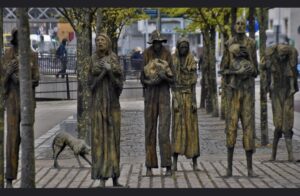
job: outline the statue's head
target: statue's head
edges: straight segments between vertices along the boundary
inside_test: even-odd
[[[246,20],[244,18],[240,17],[236,20],[235,27],[236,34],[237,33],[245,33],[246,31]]]
[[[107,53],[107,54],[110,53],[111,49],[111,41],[109,37],[104,33],[100,33],[96,38],[95,41],[96,45],[96,49],[97,51]]]
[[[186,37],[183,37],[179,38],[177,42],[176,47],[180,56],[186,56],[188,54],[189,50],[189,41]]]
[[[167,41],[168,40],[164,38],[158,30],[154,30],[151,34],[150,41],[149,40],[148,44],[152,44],[153,45],[154,51],[160,52],[158,51],[160,51],[162,47],[162,43],[166,43]]]
[[[278,52],[278,56],[280,61],[283,61],[287,60],[290,50],[290,49],[289,45],[283,44],[279,44],[277,48]]]

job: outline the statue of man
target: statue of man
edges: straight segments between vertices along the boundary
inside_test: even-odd
[[[221,74],[223,75],[224,79],[228,109],[226,117],[226,141],[228,153],[228,167],[226,176],[232,176],[232,166],[234,147],[236,142],[238,122],[240,118],[241,120],[243,132],[243,146],[246,152],[248,176],[255,176],[252,167],[252,156],[255,151],[255,118],[254,120],[255,107],[254,100],[255,102],[254,88],[255,86],[254,79],[257,75],[257,69],[256,48],[255,41],[245,35],[246,27],[246,21],[242,17],[236,20],[235,28],[236,34],[226,42],[221,67],[222,67]]]
[[[5,175],[7,188],[12,188],[12,181],[17,178],[18,167],[19,151],[21,139],[20,136],[20,123],[21,121],[20,106],[19,65],[18,42],[18,30],[13,28],[12,33],[12,39],[11,41],[12,47],[7,50],[4,55],[3,60],[3,76],[5,95],[5,103],[7,115],[6,123],[7,125],[6,155],[6,173]],[[34,100],[35,93],[35,88],[39,83],[39,68],[37,54],[32,52],[30,58],[31,74],[33,93],[33,102]]]
[[[193,170],[199,170],[197,164],[197,159],[200,155],[199,137],[198,122],[197,113],[196,94],[197,72],[197,64],[192,53],[190,51],[189,46],[189,42],[187,38],[180,38],[177,42],[175,54],[172,55],[172,58],[175,70],[175,84],[172,88],[172,141],[173,163],[173,170],[177,172],[177,163],[178,155],[184,155],[188,158],[192,158],[193,164]]]
[[[172,175],[171,165],[172,165],[171,155],[170,130],[171,113],[170,108],[170,86],[174,81],[172,74],[166,74],[166,70],[161,68],[160,64],[168,66],[162,66],[169,68],[174,72],[171,54],[162,44],[168,41],[164,38],[163,38],[159,31],[155,30],[151,35],[151,39],[148,43],[152,45],[145,50],[143,54],[144,58],[144,68],[152,68],[152,64],[154,63],[157,70],[157,77],[151,77],[145,74],[143,69],[141,73],[141,82],[144,88],[145,116],[145,138],[146,160],[146,176],[152,176],[152,168],[158,168],[156,149],[157,124],[159,119],[158,135],[161,159],[161,167],[166,167],[166,176]],[[152,73],[148,69],[147,72]]]
[[[275,127],[271,159],[269,160],[273,161],[276,160],[277,147],[279,139],[284,135],[285,140],[288,153],[288,161],[294,161],[293,153],[292,148],[292,142],[294,118],[294,94],[298,91],[297,74],[297,60],[298,54],[297,50],[293,47],[285,44],[278,44],[268,48],[266,52],[266,61],[264,62],[269,74],[268,81],[268,86],[272,103],[273,117],[273,122]]]
[[[108,178],[112,178],[113,182],[113,186],[121,186],[118,181],[120,174],[120,137],[121,115],[119,97],[123,88],[123,72],[118,60],[118,57],[112,51],[111,39],[105,34],[100,33],[95,39],[96,45],[96,51],[91,58],[91,65],[89,69],[89,85],[91,90],[92,96],[90,112],[91,112],[91,129],[92,171],[92,179],[100,179],[100,187],[105,187],[105,183]]]

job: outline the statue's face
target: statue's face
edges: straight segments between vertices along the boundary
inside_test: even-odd
[[[240,18],[238,19],[237,20],[235,25],[235,29],[236,33],[245,33],[246,31],[246,21],[244,19]]]
[[[181,44],[180,42],[179,49],[179,54],[182,56],[186,56],[188,54],[189,48],[189,44],[186,42],[182,42]]]
[[[279,59],[282,63],[283,62],[287,60],[287,56],[289,56],[285,53],[283,53],[279,52],[278,55],[279,55]]]
[[[153,48],[155,52],[160,52],[160,51],[162,47],[162,42],[158,41],[154,41],[153,44]]]
[[[106,38],[102,36],[98,36],[96,39],[96,43],[97,49],[102,51],[107,50],[108,46],[108,43],[106,39],[104,39]]]

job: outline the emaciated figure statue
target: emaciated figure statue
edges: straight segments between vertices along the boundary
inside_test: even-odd
[[[172,175],[171,164],[172,166],[171,153],[170,130],[171,113],[170,108],[170,86],[174,81],[174,76],[167,75],[165,70],[159,68],[164,67],[169,67],[174,73],[171,54],[161,43],[168,41],[162,37],[160,33],[156,30],[151,35],[151,39],[148,43],[153,45],[145,50],[143,54],[144,56],[144,66],[151,68],[151,66],[147,66],[150,62],[151,64],[158,59],[160,64],[168,64],[168,66],[159,66],[157,74],[158,77],[151,77],[145,74],[144,69],[141,73],[141,82],[145,90],[144,93],[144,103],[145,109],[144,113],[145,117],[145,138],[146,160],[146,165],[147,169],[146,174],[148,176],[152,176],[152,168],[158,168],[158,164],[156,150],[157,122],[159,117],[159,128],[158,133],[161,161],[161,167],[166,167],[166,176]],[[151,73],[151,69],[147,72]]]
[[[294,47],[284,44],[278,44],[268,48],[266,52],[266,67],[269,73],[268,82],[269,89],[272,102],[273,118],[273,122],[275,127],[271,159],[269,160],[273,161],[276,160],[276,155],[278,142],[280,138],[284,135],[285,140],[288,153],[288,161],[294,161],[293,153],[292,148],[292,142],[294,118],[294,95],[298,90],[297,75],[298,73],[296,69],[298,53]]]
[[[228,40],[225,45],[224,53],[221,68],[222,66],[221,74],[223,75],[224,79],[228,109],[226,117],[226,139],[228,154],[228,167],[226,176],[232,176],[232,166],[234,147],[236,142],[238,122],[241,118],[243,133],[243,146],[246,152],[248,176],[254,176],[252,165],[252,156],[255,151],[255,123],[254,119],[255,107],[254,101],[255,101],[254,89],[255,85],[254,80],[257,74],[257,65],[255,41],[245,35],[246,25],[245,19],[239,18],[236,22],[235,27],[236,35]]]
[[[178,155],[184,155],[188,158],[192,158],[193,162],[193,170],[199,170],[197,164],[197,159],[200,155],[199,137],[198,122],[197,113],[196,94],[197,72],[197,64],[192,53],[190,52],[189,47],[189,42],[187,38],[180,38],[177,42],[177,48],[176,52],[172,56],[174,66],[175,70],[175,84],[172,88],[172,130],[172,141],[173,163],[173,170],[177,172],[177,161]]]
[[[123,87],[122,69],[119,63],[118,58],[112,51],[110,38],[105,34],[99,34],[96,38],[96,51],[91,58],[91,65],[89,71],[89,85],[92,91],[91,112],[91,125],[92,129],[91,133],[92,165],[92,179],[100,179],[100,187],[105,187],[105,183],[108,178],[113,178],[113,186],[123,186],[118,183],[118,179],[120,175],[120,137],[121,115],[119,97],[122,91]]]
[[[20,136],[20,124],[21,120],[20,107],[20,97],[19,74],[19,66],[18,43],[18,32],[15,28],[12,31],[12,39],[11,41],[12,47],[7,50],[4,55],[3,60],[4,75],[5,103],[7,115],[7,130],[6,153],[6,172],[5,176],[7,184],[7,188],[12,188],[12,181],[17,178],[18,167],[19,151],[21,139]],[[33,93],[32,101],[35,101],[34,97],[35,95],[35,88],[39,83],[39,70],[38,59],[37,54],[32,52],[30,58],[31,74]]]

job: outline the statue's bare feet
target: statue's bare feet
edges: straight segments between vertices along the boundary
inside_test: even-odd
[[[172,169],[173,171],[177,171],[177,164],[173,164]]]
[[[6,184],[6,188],[13,188],[12,181],[7,181]]]
[[[166,176],[171,176],[172,174],[172,170],[170,166],[169,165],[166,169],[165,177]]]
[[[272,162],[273,162],[277,159],[275,157],[271,156],[272,157],[268,160]]]
[[[147,168],[146,175],[146,176],[150,177],[153,176],[152,169],[151,168]]]
[[[197,164],[193,164],[193,171],[200,171],[200,169],[199,169]]]
[[[257,177],[259,176],[252,171],[254,170],[248,170],[248,177]]]
[[[118,180],[119,179],[113,179],[113,186],[116,187],[125,187],[119,183]]]
[[[105,182],[107,181],[103,180],[100,180],[100,184],[99,187],[101,188],[105,188]]]
[[[222,177],[227,177],[225,178],[229,177],[232,177],[232,170],[228,169],[226,171],[226,175]]]

